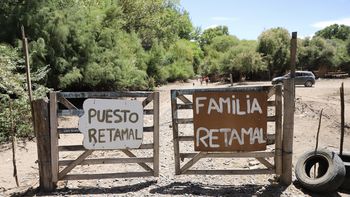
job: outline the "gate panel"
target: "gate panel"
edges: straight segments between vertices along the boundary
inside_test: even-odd
[[[236,174],[275,174],[280,175],[282,172],[282,115],[282,89],[280,85],[278,86],[255,86],[245,87],[225,88],[203,89],[183,89],[171,90],[172,118],[175,165],[175,174],[209,174],[213,175]],[[255,151],[251,152],[239,151],[220,152],[206,151],[198,151],[191,153],[185,153],[180,151],[180,144],[183,142],[190,141],[194,142],[195,138],[193,135],[180,135],[179,125],[184,124],[193,124],[193,118],[179,118],[179,113],[184,109],[193,109],[193,102],[186,96],[193,96],[193,94],[200,92],[230,92],[235,93],[242,92],[266,92],[268,99],[275,95],[274,100],[267,101],[268,108],[274,108],[274,115],[267,116],[267,122],[275,122],[275,133],[272,135],[268,135],[267,140],[267,145],[275,144],[275,150]],[[266,167],[261,169],[243,170],[238,169],[232,170],[191,170],[191,167],[203,158],[255,158]],[[264,158],[274,158],[274,162],[273,164]],[[191,159],[186,162],[181,162],[186,158]]]
[[[159,92],[50,92],[50,125],[51,141],[52,177],[52,181],[55,183],[60,180],[70,180],[93,179],[116,178],[155,176],[159,176]],[[86,158],[95,151],[107,151],[105,150],[86,150],[82,144],[74,145],[59,145],[59,138],[60,134],[73,134],[80,133],[79,128],[58,128],[58,118],[66,116],[82,116],[84,112],[81,108],[74,105],[69,99],[88,99],[86,98],[115,99],[125,99],[127,98],[131,100],[140,98],[145,100],[142,100],[143,112],[144,115],[153,116],[153,126],[143,126],[143,133],[153,133],[152,143],[142,143],[140,147],[136,149],[106,150],[109,151],[119,151],[126,155],[129,158],[106,158],[92,159]],[[146,171],[144,172],[123,172],[115,173],[93,174],[69,174],[72,169],[79,165],[113,164],[125,164],[127,163],[136,163]],[[80,156],[73,160],[60,160],[60,152],[64,151],[74,152],[77,151],[84,151]],[[137,157],[131,150],[151,150],[152,157]],[[144,108],[150,104],[154,105],[150,108]],[[152,163],[154,166],[150,166],[146,163]]]

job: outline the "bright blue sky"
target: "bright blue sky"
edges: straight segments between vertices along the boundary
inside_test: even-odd
[[[261,32],[272,27],[283,27],[291,31],[298,31],[298,37],[312,36],[317,31],[329,25],[334,23],[350,25],[350,0],[295,0],[291,1],[283,0],[181,0],[181,6],[190,13],[190,17],[194,25],[202,28],[203,30],[209,27],[214,27],[218,25],[227,25],[231,34],[235,35],[240,39],[257,39]]]

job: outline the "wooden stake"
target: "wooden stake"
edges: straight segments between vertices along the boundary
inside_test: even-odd
[[[340,147],[340,153],[339,153],[342,157],[343,151],[344,134],[345,132],[345,116],[344,112],[345,113],[344,96],[344,85],[343,82],[340,88],[340,93],[341,109],[341,130]]]
[[[319,121],[317,133],[316,139],[315,152],[315,156],[318,148],[318,146],[319,136],[321,124],[322,116],[323,112],[323,108],[320,113]]]
[[[10,100],[9,103],[10,112],[11,130],[12,153],[13,169],[13,176],[14,176],[17,187],[19,187],[18,177],[17,173],[16,158],[16,143],[15,128],[13,119],[12,104],[12,100]]]
[[[284,90],[284,115],[283,122],[284,120],[283,127],[283,156],[282,170],[281,183],[284,185],[290,185],[292,182],[292,169],[293,149],[294,127],[294,122],[295,100],[295,88],[294,84],[295,70],[296,59],[297,37],[297,32],[293,32],[291,42],[291,78],[285,81]]]
[[[25,35],[24,27],[22,25],[21,28],[22,36],[23,50],[25,58],[26,77],[27,81],[27,86],[29,99],[30,109],[31,107],[32,124],[34,130],[34,115],[32,103],[33,100],[32,95],[32,88],[30,72],[29,57],[28,47],[28,43],[27,39]],[[34,134],[35,136],[35,131]]]

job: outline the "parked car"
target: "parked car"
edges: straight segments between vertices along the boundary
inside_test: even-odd
[[[313,73],[309,71],[296,71],[295,74],[295,85],[303,85],[306,87],[312,87],[315,83],[315,77]],[[283,76],[277,77],[276,77],[272,79],[272,84],[283,84],[283,81],[290,78],[290,73],[287,74]]]

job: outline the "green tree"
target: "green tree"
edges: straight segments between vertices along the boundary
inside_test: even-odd
[[[222,74],[233,73],[238,73],[239,79],[240,80],[248,74],[266,70],[266,65],[262,58],[261,54],[256,51],[256,47],[257,43],[254,41],[249,41],[243,40],[236,46],[232,47],[222,56],[221,63],[221,70]]]
[[[0,109],[1,107],[0,116],[0,142],[8,140],[10,135],[11,125],[11,118],[13,119],[16,131],[16,135],[19,137],[24,137],[33,136],[33,132],[31,124],[31,118],[30,109],[26,87],[26,76],[24,72],[24,63],[23,59],[19,57],[20,50],[5,44],[0,44]],[[46,75],[47,70],[44,68],[40,70],[34,70],[31,77],[33,82],[33,95],[35,99],[46,96],[48,89],[37,83],[42,77]]]
[[[337,48],[332,45],[330,40],[327,40],[321,37],[315,37],[311,40],[307,39],[303,42],[302,46],[299,50],[298,57],[299,61],[298,62],[299,66],[303,69],[310,70],[317,70],[321,67],[325,67],[329,68],[330,67],[335,66],[335,57],[336,49]]]
[[[216,37],[218,36],[229,35],[228,27],[226,26],[218,26],[213,28],[209,28],[205,30],[204,30],[199,39],[199,42],[202,49],[203,49],[205,45],[207,45],[211,44],[212,40]]]
[[[350,26],[344,25],[333,24],[333,25],[328,26],[323,29],[316,32],[315,35],[316,36],[322,37],[326,39],[331,39],[336,38],[341,40],[345,40],[349,38],[350,38]]]
[[[179,39],[189,39],[193,28],[191,21],[190,21],[188,12],[181,10],[178,3],[174,1],[156,0],[136,0],[132,1],[126,0],[120,0],[118,4],[120,5],[122,12],[121,16],[124,22],[122,29],[128,32],[136,32],[139,36],[142,42],[142,46],[147,50],[151,48],[155,40],[161,41],[166,48]]]
[[[279,75],[285,73],[288,67],[289,59],[290,37],[288,30],[279,27],[277,28],[272,28],[261,33],[258,39],[257,51],[263,55],[264,60],[267,64],[267,67],[270,73],[270,77],[275,75]]]
[[[186,40],[182,39],[171,45],[168,51],[166,56],[166,60],[167,64],[163,69],[167,69],[166,70],[168,74],[168,80],[170,81],[181,80],[185,80],[194,76],[193,64],[196,62],[196,58],[201,55],[199,54],[198,53],[199,47],[193,42]]]
[[[210,44],[204,46],[204,52],[206,55],[203,62],[200,67],[199,72],[203,75],[219,75],[220,73],[221,60],[223,55],[227,51],[232,47],[237,45],[239,42],[238,38],[234,36],[228,35],[220,35],[222,36],[217,36],[213,38]]]

